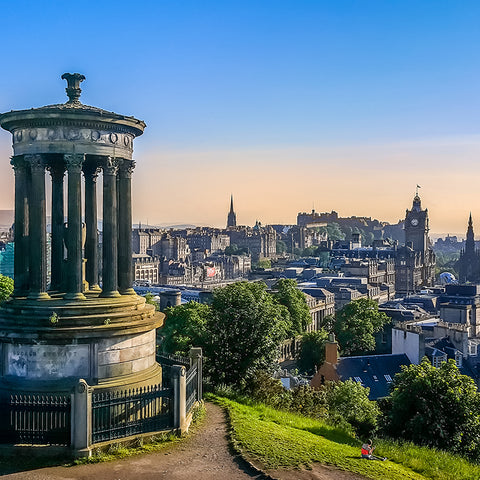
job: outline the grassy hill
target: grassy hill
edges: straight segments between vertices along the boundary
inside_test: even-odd
[[[420,480],[424,479],[445,480],[478,480],[480,476],[480,467],[451,454],[409,444],[381,441],[376,442],[377,447],[376,454],[388,457],[387,461],[383,462],[360,459],[360,442],[345,431],[328,425],[321,421],[282,411],[246,400],[235,401],[215,395],[208,398],[226,408],[229,413],[232,429],[233,442],[247,458],[261,464],[265,469],[294,468],[303,468],[316,462],[359,474],[372,479],[390,480],[405,479]]]

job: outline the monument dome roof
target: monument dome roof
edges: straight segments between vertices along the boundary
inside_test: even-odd
[[[82,75],[77,73],[73,74],[63,74],[61,78],[67,80],[68,84],[66,91],[69,98],[67,102],[62,104],[53,104],[31,109],[6,112],[0,115],[0,126],[6,130],[13,132],[16,128],[47,126],[58,124],[71,124],[75,123],[79,125],[94,123],[99,123],[110,130],[127,130],[135,136],[141,135],[146,125],[143,121],[131,116],[126,116],[81,103],[79,99],[81,92],[79,84],[86,78]]]

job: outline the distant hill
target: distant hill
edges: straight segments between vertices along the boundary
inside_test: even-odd
[[[150,228],[171,229],[179,229],[196,228],[196,225],[190,224],[163,224],[153,225],[141,223],[141,228]],[[139,224],[133,224],[133,228],[139,228]]]

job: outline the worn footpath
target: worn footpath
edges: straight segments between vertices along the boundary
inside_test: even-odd
[[[225,413],[220,407],[207,403],[207,418],[197,431],[179,444],[173,444],[158,452],[135,456],[109,462],[68,467],[52,467],[4,475],[1,479],[16,480],[155,480],[161,479],[176,480],[238,480],[251,479],[264,480],[268,479],[291,480],[360,480],[364,477],[315,465],[312,470],[271,471],[264,474],[252,467],[239,456],[234,454],[229,447]]]

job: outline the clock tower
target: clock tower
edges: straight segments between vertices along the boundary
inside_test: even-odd
[[[407,246],[411,246],[415,252],[425,252],[429,246],[428,234],[429,230],[428,209],[422,210],[421,205],[421,200],[417,192],[414,198],[412,208],[411,210],[406,209],[405,228],[405,242]]]

